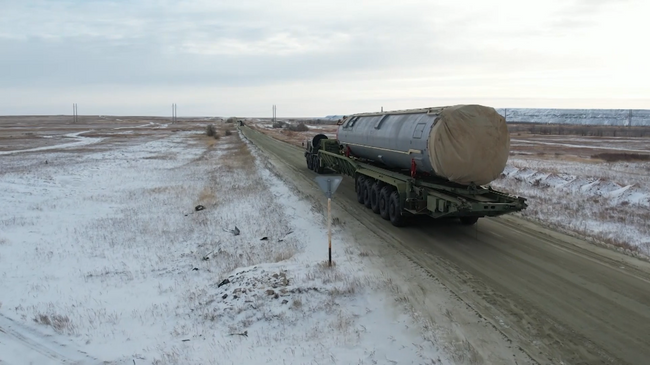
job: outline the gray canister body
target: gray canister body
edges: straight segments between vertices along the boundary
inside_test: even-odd
[[[434,175],[461,184],[486,184],[497,178],[505,168],[509,153],[509,135],[505,120],[494,108],[478,105],[457,105],[455,106],[377,113],[367,113],[352,115],[339,127],[337,137],[340,144],[354,156],[381,163],[386,167],[409,170],[415,161],[417,171]]]
[[[349,146],[352,155],[381,163],[390,168],[410,169],[412,159],[416,161],[417,170],[421,172],[434,173],[427,150],[430,136],[437,114],[424,113],[398,114],[368,115],[351,116],[348,121],[339,127],[337,140],[345,147]]]

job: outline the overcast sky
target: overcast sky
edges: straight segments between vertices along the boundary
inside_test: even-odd
[[[650,108],[649,35],[650,0],[558,0],[514,1],[408,0],[374,1],[168,0],[0,0],[0,114],[69,114],[75,101],[80,114],[147,115],[169,115],[173,101],[178,104],[178,115],[270,116],[272,104],[277,104],[278,116],[316,116],[370,111],[470,103],[504,107]]]

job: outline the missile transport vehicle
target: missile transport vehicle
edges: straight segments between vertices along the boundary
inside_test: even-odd
[[[410,216],[427,215],[433,218],[459,218],[462,224],[472,225],[481,217],[492,217],[520,211],[527,207],[525,198],[510,195],[493,189],[488,185],[502,174],[508,158],[510,146],[509,134],[505,120],[494,108],[478,105],[458,105],[454,106],[404,110],[350,115],[339,123],[336,139],[330,139],[324,134],[315,135],[306,145],[305,156],[308,168],[320,174],[332,172],[349,176],[355,180],[355,189],[358,201],[396,226],[404,226]]]

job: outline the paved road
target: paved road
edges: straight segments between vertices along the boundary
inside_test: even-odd
[[[346,178],[337,192],[337,201],[370,230],[377,232],[413,261],[439,279],[461,299],[493,324],[496,329],[517,343],[535,360],[544,364],[650,364],[650,264],[535,225],[513,216],[483,219],[474,227],[465,227],[453,221],[437,222],[419,219],[410,227],[396,228],[356,202],[353,180]],[[307,169],[302,149],[274,139],[244,126],[241,131],[261,149],[286,163],[295,173],[311,179],[317,174]]]

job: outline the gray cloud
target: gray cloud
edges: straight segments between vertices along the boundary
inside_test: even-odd
[[[449,2],[402,1],[398,4],[386,1],[272,2],[260,0],[247,1],[171,0],[102,1],[96,0],[38,0],[7,3],[0,14],[0,66],[3,72],[0,82],[0,92],[10,96],[5,103],[27,105],[25,100],[11,99],[12,95],[32,95],[35,108],[55,101],[44,100],[47,93],[89,94],[98,90],[141,90],[155,96],[162,89],[191,90],[246,88],[251,98],[264,102],[279,89],[286,90],[287,85],[311,85],[315,88],[359,86],[360,99],[389,85],[409,85],[412,100],[419,100],[428,79],[453,89],[476,85],[475,89],[487,90],[498,80],[528,75],[529,80],[551,71],[591,67],[601,62],[581,53],[551,52],[542,48],[519,46],[528,40],[553,39],[571,30],[595,25],[587,14],[595,14],[613,2],[598,0],[595,7],[579,0],[550,13],[546,18],[511,10],[505,19],[499,16],[507,7],[496,9],[477,1],[476,7],[455,5]],[[331,89],[327,97],[335,101],[341,90]],[[402,89],[394,91],[396,100],[404,98]],[[161,95],[158,102],[166,104],[168,95]]]

